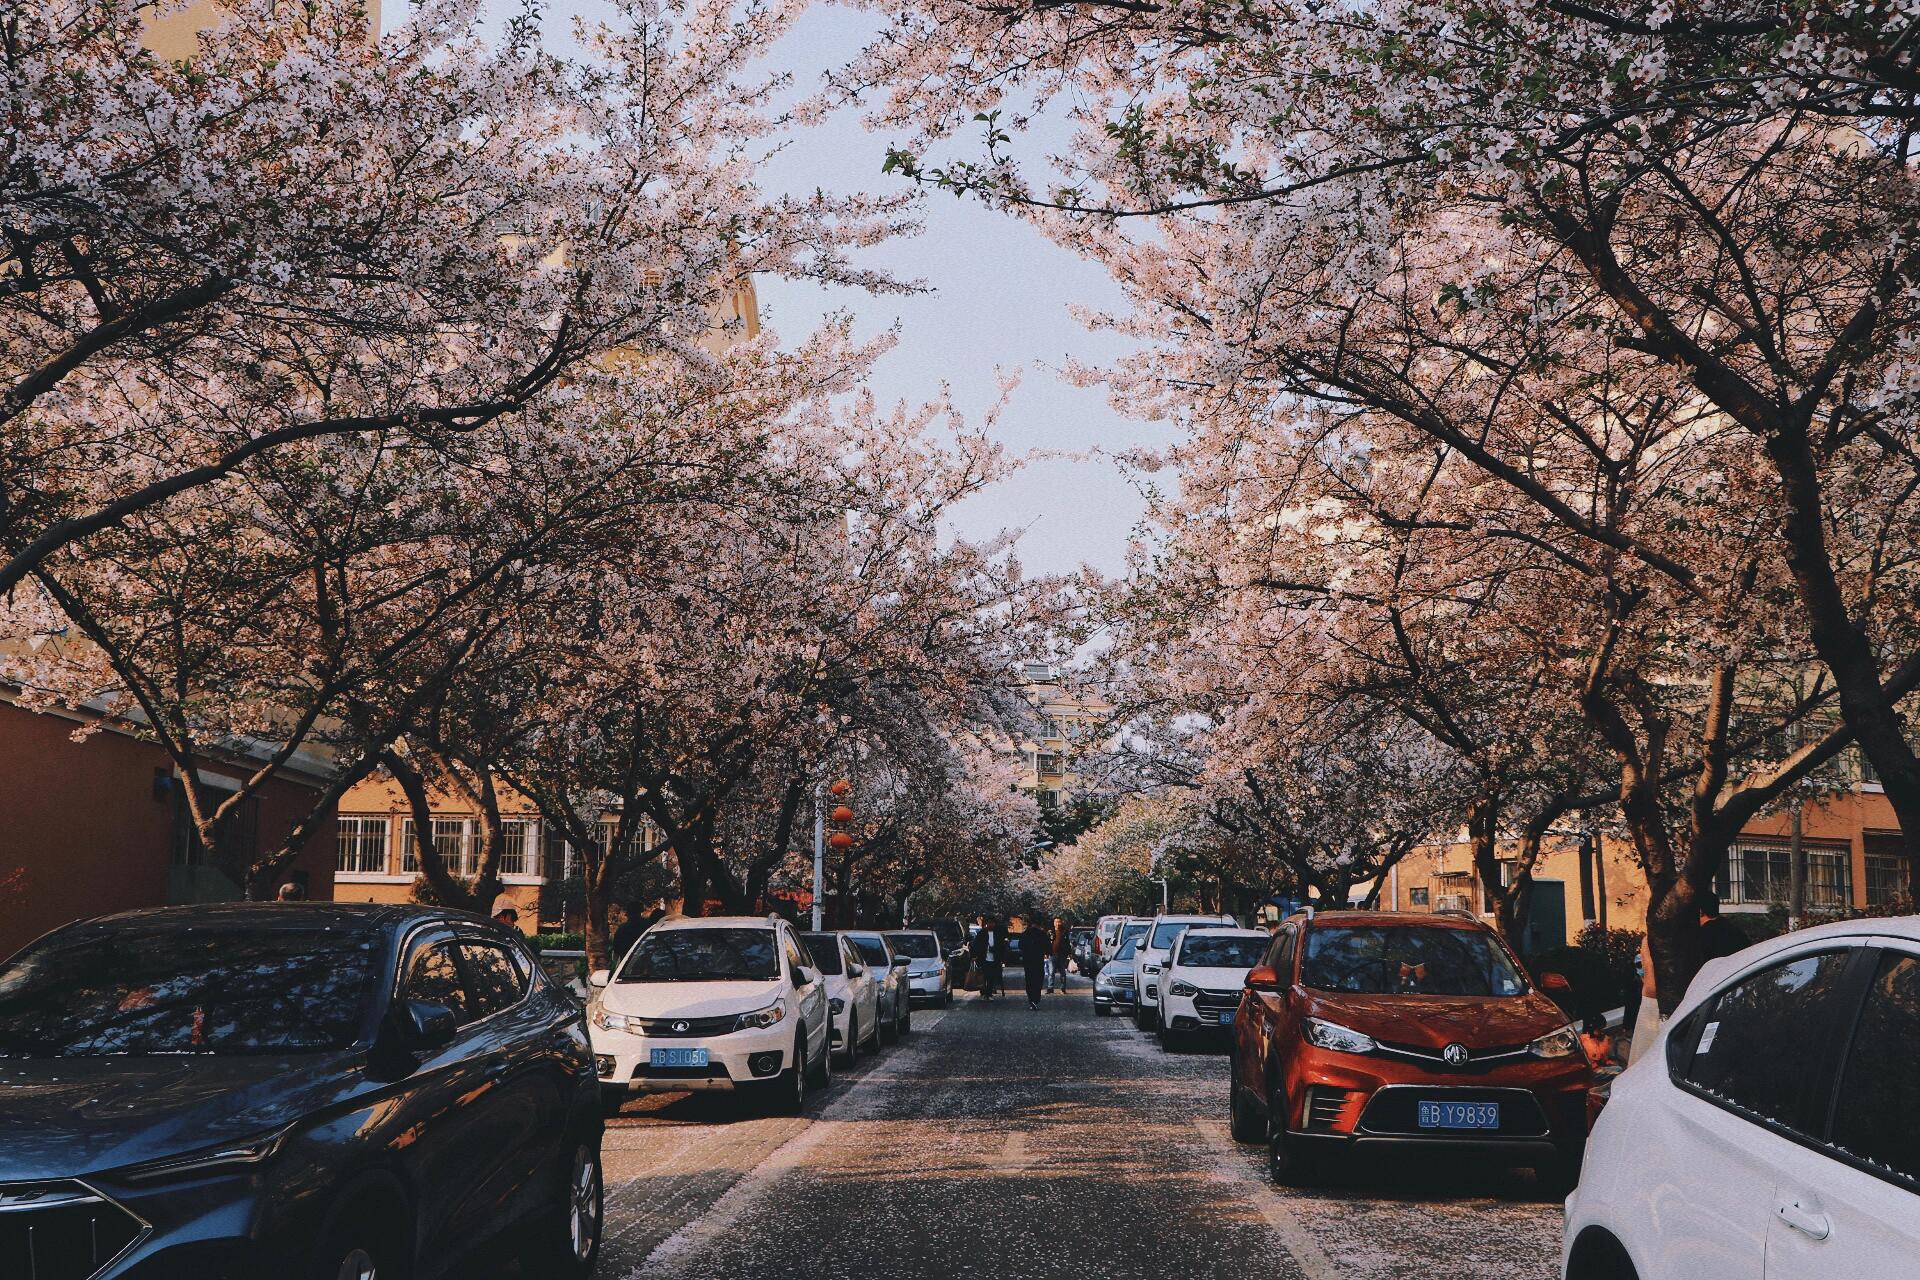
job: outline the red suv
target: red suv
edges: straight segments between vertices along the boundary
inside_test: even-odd
[[[1235,1018],[1230,1101],[1233,1136],[1242,1142],[1269,1142],[1271,1176],[1289,1186],[1312,1180],[1320,1156],[1345,1148],[1470,1151],[1504,1156],[1562,1184],[1576,1179],[1586,1134],[1592,1071],[1575,1031],[1557,1005],[1538,991],[1495,931],[1465,916],[1340,911],[1292,916],[1278,931],[1263,964],[1249,972]]]

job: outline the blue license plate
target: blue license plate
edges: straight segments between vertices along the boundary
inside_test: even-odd
[[[1496,1102],[1471,1103],[1422,1101],[1417,1104],[1417,1124],[1423,1129],[1495,1130],[1500,1127],[1500,1104]]]
[[[1228,1011],[1218,1014],[1219,1025],[1228,1026],[1233,1023],[1235,1015],[1234,1011]]]
[[[705,1048],[655,1048],[650,1051],[650,1066],[657,1067],[701,1068],[709,1066],[710,1061],[709,1050]]]

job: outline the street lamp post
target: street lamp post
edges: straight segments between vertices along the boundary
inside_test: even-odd
[[[817,781],[813,789],[814,817],[813,879],[812,898],[812,928],[816,933],[823,928],[824,883],[825,808],[824,804],[825,784]]]

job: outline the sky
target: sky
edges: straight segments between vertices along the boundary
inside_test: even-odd
[[[1074,303],[1112,311],[1123,305],[1105,271],[1052,244],[1022,222],[948,194],[935,193],[925,203],[920,234],[869,251],[864,261],[928,287],[922,295],[881,297],[774,279],[756,279],[764,324],[794,342],[834,311],[849,311],[862,337],[899,327],[898,345],[878,364],[872,386],[883,401],[925,402],[945,384],[970,423],[982,420],[1000,394],[1000,374],[1018,372],[1021,381],[996,422],[995,435],[1013,454],[1074,455],[1032,458],[1014,477],[969,500],[954,515],[961,536],[987,537],[1005,528],[1022,530],[1019,557],[1031,573],[1072,573],[1084,563],[1110,576],[1122,571],[1130,535],[1144,512],[1144,499],[1108,453],[1171,440],[1168,427],[1123,417],[1108,406],[1100,389],[1071,387],[1055,372],[1069,360],[1099,365],[1122,350],[1121,338],[1087,331],[1068,311]],[[890,137],[867,132],[849,111],[799,133],[761,171],[767,187],[803,195],[813,190],[889,192],[905,183],[880,171]],[[823,70],[852,60],[877,18],[818,3],[777,50],[779,66],[794,75],[798,91],[813,91]],[[595,0],[554,0],[547,30],[563,33],[576,13],[596,14]],[[488,0],[504,13],[513,0]]]

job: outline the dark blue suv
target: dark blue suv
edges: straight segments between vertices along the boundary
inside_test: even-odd
[[[473,1272],[476,1256],[518,1252],[528,1276],[584,1277],[597,1259],[602,1215],[598,1089],[582,1007],[547,978],[519,935],[467,914],[422,907],[316,903],[197,906],[130,913],[67,925],[0,964],[0,1276],[29,1280],[187,1280],[417,1280]]]

